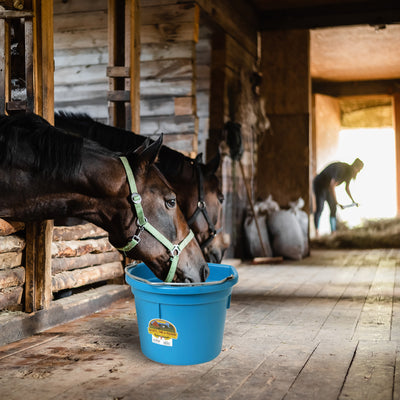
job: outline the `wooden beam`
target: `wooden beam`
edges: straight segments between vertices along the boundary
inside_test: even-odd
[[[139,0],[127,0],[126,11],[125,54],[125,65],[130,68],[130,79],[125,81],[125,90],[130,92],[129,104],[127,104],[126,115],[127,122],[125,127],[128,129],[138,133],[140,132],[140,42],[140,15]]]
[[[367,95],[389,94],[389,95],[400,92],[400,79],[391,79],[387,80],[380,80],[358,81],[341,82],[312,80],[312,92],[335,97]]]
[[[52,296],[51,285],[51,253],[52,233],[53,221],[43,221],[43,222],[26,223],[26,278],[25,301],[25,312],[33,312],[42,309],[47,309],[50,305]]]
[[[33,57],[32,62],[34,102],[34,111],[50,122],[54,124],[54,66],[53,27],[53,1],[49,0],[42,1],[33,0],[33,12],[35,17],[33,21]],[[44,221],[26,224],[27,243],[26,248],[26,280],[25,303],[25,311],[32,312],[49,307],[51,302],[51,249],[53,221]],[[29,62],[26,66],[26,71],[30,71]]]
[[[209,117],[209,137],[207,140],[206,147],[207,161],[211,158],[218,152],[219,146],[223,138],[223,129],[225,122],[225,110],[227,106],[225,99],[226,88],[227,84],[226,68],[227,60],[226,61],[227,55],[226,34],[221,30],[216,30],[212,37],[211,69],[210,78],[210,94]]]
[[[394,124],[393,122],[395,133],[395,144],[396,166],[396,182],[397,204],[397,215],[400,216],[400,93],[396,93],[393,97],[394,117]]]
[[[385,0],[378,2],[371,0],[369,1],[338,4],[332,4],[319,6],[290,8],[271,10],[263,12],[260,17],[260,30],[293,29],[309,29],[325,27],[367,24],[374,26],[378,25],[396,23],[400,21],[400,3],[389,0]]]

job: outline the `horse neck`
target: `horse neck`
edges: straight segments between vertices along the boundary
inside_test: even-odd
[[[4,175],[4,179],[0,179],[0,189],[5,195],[0,198],[0,217],[24,221],[34,221],[68,216],[82,218],[99,226],[108,231],[112,228],[112,219],[117,215],[123,215],[124,206],[129,211],[131,206],[127,203],[128,191],[125,174],[118,159],[112,157],[91,152],[84,152],[80,173],[68,178],[56,177],[45,177],[34,170],[26,171],[17,169],[7,170],[0,169],[0,178]],[[9,179],[10,174],[17,177],[12,183]],[[107,174],[98,173],[107,170]]]

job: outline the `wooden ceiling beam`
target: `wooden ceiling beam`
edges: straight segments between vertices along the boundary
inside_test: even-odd
[[[400,93],[400,79],[390,79],[388,80],[380,80],[358,81],[341,82],[314,80],[312,82],[312,92],[327,95],[334,97],[350,96],[387,94],[391,95],[395,93]]]
[[[263,12],[260,18],[260,30],[293,29],[308,29],[339,26],[367,24],[377,26],[400,22],[400,2],[391,0],[384,0],[380,2],[373,1],[357,2],[351,3],[308,7],[290,8],[266,11]]]

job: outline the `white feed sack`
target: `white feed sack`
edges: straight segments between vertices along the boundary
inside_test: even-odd
[[[308,230],[309,219],[308,214],[304,211],[302,209],[304,206],[304,201],[301,197],[295,202],[291,202],[289,203],[290,209],[296,217],[300,225],[303,235],[304,247],[304,251],[303,256],[304,256],[308,255],[309,251]]]
[[[272,257],[273,254],[271,248],[267,228],[266,221],[267,215],[261,215],[257,216],[257,220],[259,227],[261,235],[262,240],[267,254],[265,255],[260,241],[260,237],[257,230],[255,219],[252,214],[246,217],[244,224],[244,228],[247,247],[248,255],[250,258],[261,257]]]
[[[267,224],[270,235],[272,248],[274,256],[281,256],[285,258],[296,260],[302,259],[305,253],[304,236],[298,220],[295,215],[291,210],[279,210],[269,215]]]

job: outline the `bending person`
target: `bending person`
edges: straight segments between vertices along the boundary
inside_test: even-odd
[[[346,183],[345,190],[354,205],[359,206],[359,204],[354,201],[350,191],[350,181],[356,178],[357,175],[364,166],[363,162],[357,157],[351,165],[343,162],[337,162],[329,164],[326,168],[315,177],[313,181],[313,190],[315,195],[316,205],[316,209],[314,215],[314,221],[317,237],[321,214],[323,210],[325,201],[327,201],[330,209],[330,222],[331,232],[336,231],[336,212],[337,206],[344,208],[343,205],[339,204],[337,201],[335,188],[344,182]]]

